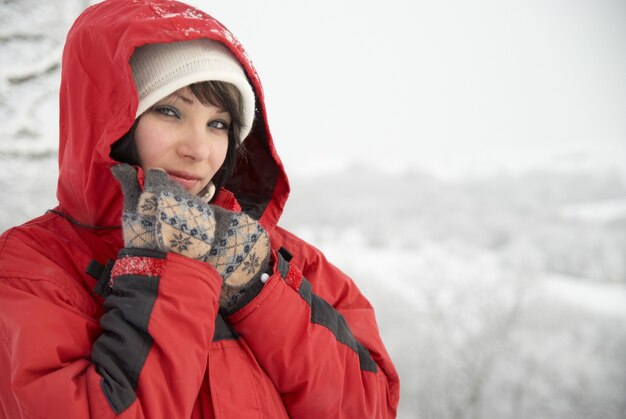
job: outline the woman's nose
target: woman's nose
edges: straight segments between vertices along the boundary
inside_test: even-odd
[[[206,126],[202,125],[203,126],[189,126],[184,129],[179,140],[178,148],[178,152],[182,157],[197,161],[207,159],[210,153],[210,143],[206,137]]]

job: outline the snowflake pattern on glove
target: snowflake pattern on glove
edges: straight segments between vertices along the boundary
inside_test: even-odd
[[[192,243],[189,237],[184,235],[181,233],[174,235],[170,242],[170,247],[172,251],[181,252],[188,250]]]
[[[246,260],[243,265],[243,271],[248,274],[250,274],[250,275],[255,273],[259,270],[260,266],[260,261],[256,254],[257,253],[251,253],[249,257],[249,260]]]
[[[156,211],[157,207],[157,200],[155,196],[151,196],[145,199],[144,199],[142,203],[141,208],[143,212],[149,212],[153,213]]]

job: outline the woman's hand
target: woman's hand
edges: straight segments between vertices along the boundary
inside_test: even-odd
[[[178,253],[201,261],[209,254],[214,237],[216,222],[212,209],[195,196],[188,193],[174,182],[170,181],[165,171],[154,169],[148,170],[145,175],[144,190],[140,187],[135,169],[127,164],[118,164],[112,168],[112,172],[120,184],[124,195],[124,208],[122,218],[122,224],[125,247],[147,249]]]
[[[142,248],[176,253],[211,264],[219,273],[224,281],[222,295],[220,299],[221,306],[231,305],[253,280],[260,281],[260,276],[268,270],[270,250],[269,239],[266,232],[259,223],[244,213],[237,213],[204,203],[200,198],[188,192],[175,182],[170,181],[166,173],[161,170],[153,169],[146,171],[144,188],[142,192],[134,167],[126,164],[118,164],[112,168],[112,172],[120,184],[124,195],[124,206],[122,223],[125,246],[131,248]]]

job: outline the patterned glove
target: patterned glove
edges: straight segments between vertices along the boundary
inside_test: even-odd
[[[159,250],[156,237],[156,197],[154,193],[147,191],[143,193],[138,181],[136,172],[129,164],[119,164],[111,168],[112,173],[121,185],[124,197],[124,206],[122,216],[122,223],[124,242],[126,248],[133,248]],[[160,175],[155,171],[150,171],[145,178],[146,190],[157,180],[153,177]]]
[[[270,250],[269,240],[266,232],[259,223],[243,213],[236,213],[208,204],[170,180],[164,171],[151,169],[146,172],[143,193],[140,188],[135,170],[127,164],[120,164],[113,167],[112,171],[122,188],[124,195],[124,208],[122,220],[125,247],[144,248],[176,253],[211,264],[220,274],[224,280],[220,300],[220,306],[230,312],[240,307],[251,298],[250,291],[258,292],[258,288],[262,287],[261,276],[268,269]]]

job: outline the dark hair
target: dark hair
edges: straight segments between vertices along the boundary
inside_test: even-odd
[[[223,164],[211,180],[217,189],[223,187],[233,172],[238,156],[244,153],[243,142],[239,140],[242,126],[243,102],[239,90],[232,84],[219,81],[206,81],[189,85],[190,90],[203,105],[210,105],[217,106],[230,113],[232,119],[228,134],[228,147],[225,159]],[[110,155],[115,161],[136,165],[141,165],[134,138],[140,115],[128,132],[112,145]]]

